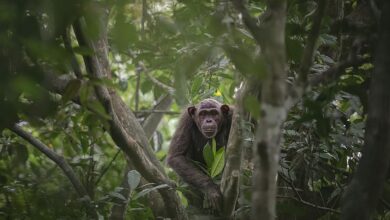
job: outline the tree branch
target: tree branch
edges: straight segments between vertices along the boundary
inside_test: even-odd
[[[322,83],[322,84],[326,84],[333,81],[341,76],[344,72],[346,68],[354,66],[359,66],[372,60],[372,58],[367,56],[361,57],[363,56],[359,56],[355,58],[349,58],[346,60],[337,63],[325,71],[319,74],[311,75],[308,80],[310,86],[313,87],[317,86]]]
[[[56,164],[59,166],[70,181],[77,192],[81,198],[86,200],[89,214],[97,218],[97,214],[92,204],[90,197],[87,192],[87,191],[71,167],[62,156],[58,155],[43,143],[34,137],[29,133],[25,131],[18,125],[14,124],[13,126],[9,128],[13,132],[24,139],[37,149],[44,154]]]
[[[331,67],[323,72],[314,74],[308,75],[308,84],[309,88],[317,86],[321,84],[328,84],[334,81],[344,74],[345,69],[355,66],[359,66],[372,60],[372,58],[368,56],[363,56],[365,57],[360,56],[352,58],[350,55],[347,60],[341,61],[335,64]],[[295,87],[294,88],[292,84],[289,89],[290,93],[286,101],[286,105],[287,109],[288,109],[295,105],[301,98],[303,94],[304,90],[300,87]]]
[[[148,116],[142,124],[147,138],[150,139],[157,128],[163,116],[163,115],[171,105],[173,100],[171,96],[169,95],[165,95],[160,98],[158,102],[154,107],[152,111],[153,113]]]
[[[319,0],[319,2],[313,21],[312,28],[308,36],[306,45],[302,56],[301,63],[299,70],[298,80],[297,78],[298,83],[302,85],[304,90],[306,86],[307,80],[307,76],[312,65],[315,49],[315,45],[318,39],[318,38],[320,31],[322,19],[323,19],[327,3],[327,0]]]
[[[149,73],[150,72],[145,71],[145,73],[150,80],[151,78],[151,81],[164,90],[169,94],[172,95],[175,93],[175,89],[174,88],[163,83],[158,80]]]
[[[138,67],[136,69],[136,82],[135,95],[134,99],[135,105],[134,104],[135,108],[134,107],[135,111],[138,111],[139,109],[139,96],[140,90],[141,74],[141,69],[142,68]]]
[[[296,189],[292,181],[288,180],[283,174],[279,172],[279,177],[280,177],[291,187],[293,191],[299,199],[299,200],[303,200],[302,199],[299,193]]]
[[[341,214],[341,212],[337,210],[330,208],[321,206],[305,201],[304,200],[293,197],[288,196],[284,196],[278,195],[277,198],[289,199],[294,200],[309,207],[315,208],[321,210],[329,212],[338,213],[336,214]]]
[[[111,166],[118,156],[121,151],[122,150],[118,150],[112,159],[104,168],[101,172],[95,183],[96,187],[100,181],[105,174]]]
[[[238,12],[242,15],[242,18],[244,23],[254,38],[256,42],[260,45],[262,44],[262,32],[261,27],[256,23],[258,23],[256,19],[251,16],[245,6],[243,0],[232,0],[233,4]]]
[[[156,113],[167,114],[174,115],[181,114],[181,113],[177,111],[163,110],[153,109],[149,109],[151,110],[144,110],[134,111],[135,114],[151,114]]]
[[[115,91],[109,89],[103,85],[95,85],[95,91],[98,99],[105,109],[108,114],[111,118],[109,121],[110,127],[109,131],[114,141],[124,152],[134,165],[137,170],[150,182],[160,184],[166,184],[174,187],[174,183],[170,181],[164,172],[163,168],[153,153],[149,145],[145,134],[140,124],[136,121],[135,117]],[[111,72],[108,60],[108,52],[106,30],[106,20],[102,20],[104,28],[96,40],[92,41],[85,38],[83,30],[83,26],[79,24],[81,28],[76,35],[80,38],[80,42],[84,42],[87,47],[91,48],[94,53],[93,55],[85,57],[86,66],[90,66],[88,73],[92,79],[100,80],[111,77]],[[181,204],[180,199],[175,191],[171,189],[158,189],[164,200],[165,206],[169,217],[173,218],[184,219],[188,218]]]
[[[82,79],[82,72],[80,66],[74,53],[71,44],[71,40],[69,34],[70,36],[69,30],[70,32],[69,28],[66,28],[66,29],[62,35],[62,37],[64,44],[65,48],[71,55],[71,63],[73,70],[75,74],[78,79]]]

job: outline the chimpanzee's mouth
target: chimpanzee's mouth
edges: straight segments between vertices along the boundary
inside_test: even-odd
[[[212,138],[216,135],[217,131],[217,127],[215,126],[203,126],[202,128],[202,132],[205,137],[208,138]]]
[[[203,134],[204,132],[204,134],[207,138],[211,138],[214,137],[216,132],[214,131],[216,130],[210,130],[212,129],[208,130],[204,130]]]

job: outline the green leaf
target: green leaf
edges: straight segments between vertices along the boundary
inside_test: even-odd
[[[124,16],[120,14],[117,18],[117,20],[111,32],[112,36],[113,43],[119,51],[120,50],[126,51],[132,43],[134,43],[138,41],[138,37],[137,30],[134,24],[127,22],[125,17]]]
[[[131,192],[132,191],[139,185],[141,176],[139,172],[135,170],[132,170],[128,172],[127,176],[127,180],[130,187]]]
[[[229,58],[235,66],[240,72],[241,74],[246,75],[250,75],[255,73],[257,71],[254,69],[254,65],[253,61],[252,56],[249,51],[239,48],[233,46],[227,45],[228,46],[224,47],[226,53]]]
[[[65,103],[70,100],[77,96],[80,90],[81,86],[81,81],[77,79],[72,79],[66,86],[65,91],[62,97],[62,102]]]
[[[244,98],[244,105],[245,109],[249,111],[252,115],[251,116],[256,119],[258,119],[260,116],[260,104],[256,97],[252,95],[249,96],[245,97]]]
[[[90,101],[88,104],[88,106],[91,110],[92,111],[98,116],[106,120],[111,120],[111,119],[110,115],[107,114],[104,108],[100,102],[93,100],[95,101]]]
[[[157,16],[156,19],[158,27],[163,31],[171,34],[175,34],[179,33],[180,30],[178,25],[174,23],[174,21],[168,17],[159,15],[161,16]]]
[[[79,47],[73,47],[73,52],[80,55],[86,55],[90,56],[94,54],[92,49],[91,49],[87,47],[81,46],[77,46]]]
[[[216,141],[214,137],[212,140],[212,151],[214,159],[215,159],[216,155]]]
[[[216,153],[211,169],[210,175],[212,178],[220,174],[222,171],[224,167],[225,162],[224,147],[221,147]]]
[[[303,47],[301,41],[297,39],[293,39],[287,38],[286,42],[287,54],[290,59],[297,63],[299,63],[302,55],[303,53]]]
[[[151,91],[152,91],[153,87],[153,83],[150,81],[152,80],[146,79],[143,81],[142,81],[140,89],[141,89],[142,94],[145,94]]]
[[[83,86],[82,86],[79,91],[80,101],[81,105],[83,106],[87,106],[88,104],[90,93],[91,95],[93,91],[93,87],[88,84],[87,84]]]
[[[126,198],[121,194],[117,192],[111,192],[108,194],[112,197],[120,199],[124,201],[126,201]]]
[[[234,46],[226,45],[224,48],[225,52],[227,56],[231,61],[240,73],[244,75],[245,76],[253,76],[258,79],[263,79],[266,75],[267,72],[266,67],[267,65],[265,60],[263,56],[258,56],[251,51],[243,48],[238,48]]]
[[[14,149],[15,149],[16,156],[14,162],[15,160],[15,164],[22,165],[26,163],[28,159],[28,151],[26,146],[18,143],[15,143]]]
[[[191,94],[195,94],[199,93],[200,89],[202,85],[203,80],[202,77],[195,77],[195,78],[192,84],[191,90]]]
[[[320,153],[319,156],[320,157],[324,159],[335,159],[335,157],[329,153],[327,152],[323,153]]]
[[[185,208],[188,207],[188,201],[186,197],[185,197],[181,191],[176,191],[178,194],[182,204]]]
[[[207,143],[203,149],[203,156],[205,161],[208,168],[211,168],[214,158],[214,157],[210,144]]]
[[[166,184],[160,184],[162,185],[158,185],[154,187],[145,189],[135,195],[133,198],[135,200],[146,195],[152,191],[164,188],[168,188],[169,186]]]
[[[191,77],[194,73],[207,59],[209,55],[211,48],[207,46],[203,46],[193,50],[189,52],[190,55],[183,56],[177,63],[176,70],[174,73],[175,80],[174,83],[174,87],[176,90],[175,98],[177,102],[181,105],[186,104],[186,95],[188,95],[187,79]]]

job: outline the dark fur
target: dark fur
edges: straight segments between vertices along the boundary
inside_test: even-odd
[[[206,194],[215,192],[220,195],[219,188],[208,175],[203,172],[193,161],[197,161],[203,164],[205,164],[203,157],[203,148],[209,140],[200,132],[194,120],[188,111],[184,111],[179,122],[179,124],[171,142],[167,160],[168,164],[172,167],[183,180]],[[218,149],[223,146],[226,147],[228,140],[232,119],[232,115],[233,109],[229,106],[230,110],[224,114],[220,111],[222,119],[219,129],[215,137]],[[196,106],[198,111],[199,106],[214,106],[221,109],[222,104],[212,99],[206,99]]]

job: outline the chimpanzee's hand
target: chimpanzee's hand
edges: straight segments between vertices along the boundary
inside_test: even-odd
[[[219,188],[216,184],[212,184],[212,186],[210,186],[206,189],[204,191],[204,196],[203,207],[206,209],[210,209],[210,211],[214,214],[216,214],[221,213],[222,199],[222,193],[221,193]]]

